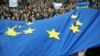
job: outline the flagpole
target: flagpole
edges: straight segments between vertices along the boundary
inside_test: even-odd
[[[10,15],[10,11],[9,0],[8,1],[8,8],[9,12],[8,12]],[[9,14],[10,19],[11,21],[11,18]]]

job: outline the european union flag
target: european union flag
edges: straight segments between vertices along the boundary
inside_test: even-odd
[[[0,56],[67,56],[69,55],[80,51],[83,50],[100,45],[100,11],[95,9],[79,9],[63,14],[59,16],[54,17],[44,20],[40,20],[32,22],[28,22],[28,23],[20,21],[10,21],[0,20]]]

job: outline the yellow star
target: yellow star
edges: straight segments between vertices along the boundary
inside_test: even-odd
[[[8,28],[8,29],[5,34],[9,36],[16,36],[21,33],[15,31],[14,28],[15,27],[11,28]]]
[[[83,22],[82,24],[78,19],[76,22],[77,27],[78,26],[82,26]]]
[[[29,22],[25,24],[29,25],[32,25],[34,23],[31,22]]]
[[[24,34],[29,34],[34,33],[32,32],[36,29],[29,28],[26,30],[24,30]]]
[[[71,25],[70,30],[74,31],[72,32],[75,33],[80,32],[80,29],[79,31],[78,26],[74,26],[72,23],[72,27]]]
[[[73,19],[75,19],[79,16],[75,15],[71,15],[72,20]]]
[[[61,33],[57,32],[53,29],[50,31],[47,30],[48,34],[49,34],[49,38],[54,38],[58,40],[60,40],[58,35]]]

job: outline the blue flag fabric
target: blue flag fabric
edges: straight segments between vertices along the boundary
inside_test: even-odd
[[[67,56],[74,53],[78,52],[82,50],[97,46],[98,45],[100,45],[100,11],[95,9],[78,9],[67,13],[63,14],[59,16],[54,17],[44,20],[40,20],[32,22],[33,23],[26,24],[26,22],[16,21],[8,21],[0,20],[0,56]]]

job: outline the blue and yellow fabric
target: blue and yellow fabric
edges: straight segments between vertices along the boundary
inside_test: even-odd
[[[83,50],[100,45],[100,11],[95,9],[77,9],[70,12],[63,14],[59,16],[54,17],[44,20],[40,20],[32,22],[28,22],[16,21],[0,20],[0,56],[69,56],[69,55],[80,51]]]
[[[80,2],[76,3],[76,9],[83,8],[89,8],[89,2]]]

